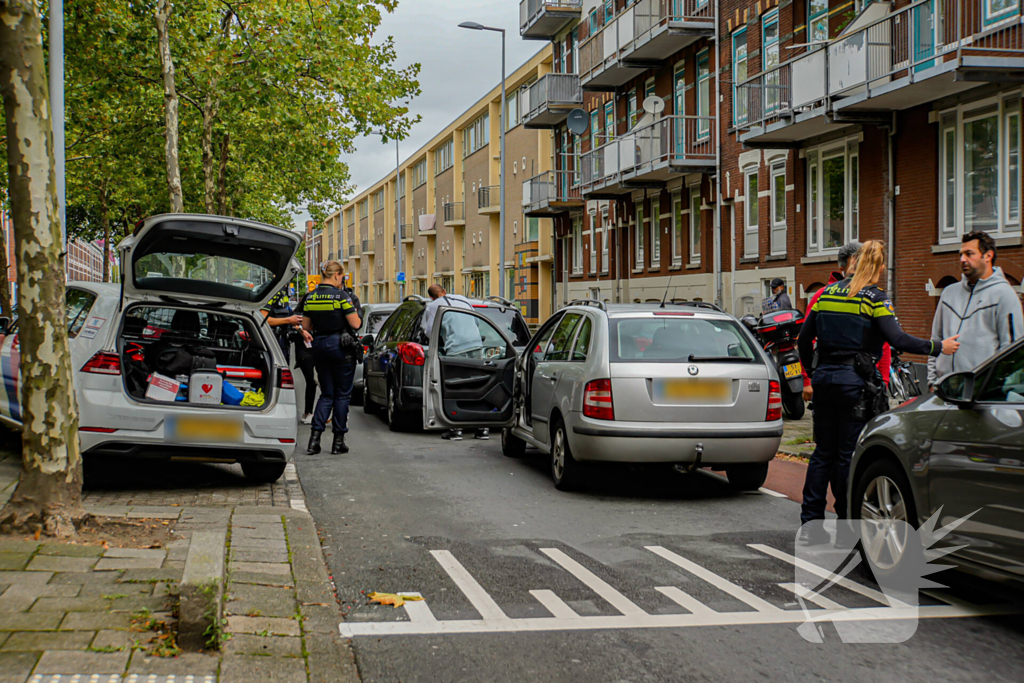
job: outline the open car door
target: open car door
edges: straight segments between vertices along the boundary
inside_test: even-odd
[[[470,309],[443,307],[436,314],[428,345],[425,362],[423,411],[425,429],[445,429],[512,426],[514,417],[514,403],[513,399],[516,352],[510,339],[490,320]]]

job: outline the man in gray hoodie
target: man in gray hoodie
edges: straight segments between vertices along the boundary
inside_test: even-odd
[[[928,359],[928,383],[931,388],[939,378],[951,372],[973,370],[988,358],[1024,336],[1024,315],[1020,298],[995,263],[997,254],[994,240],[987,232],[976,231],[964,235],[960,252],[960,262],[963,275],[960,283],[948,286],[943,290],[933,322],[932,336],[938,339],[960,334],[961,345],[956,354]]]

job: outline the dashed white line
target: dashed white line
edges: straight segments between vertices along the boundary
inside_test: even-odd
[[[448,550],[432,550],[431,553],[438,562],[485,620],[508,620],[509,618],[490,596]]]
[[[635,615],[647,615],[643,610],[603,580],[574,560],[559,549],[551,548],[540,548],[541,552],[560,565],[623,614],[628,616]]]
[[[580,618],[577,613],[551,590],[542,589],[544,590],[531,590],[530,592],[554,617],[562,619],[573,619]]]
[[[658,555],[727,593],[758,611],[765,612],[780,611],[779,608],[756,596],[745,589],[661,546],[647,546],[646,549]]]

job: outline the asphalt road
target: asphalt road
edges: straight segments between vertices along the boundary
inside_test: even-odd
[[[295,462],[331,568],[343,614],[342,632],[352,637],[360,673],[365,683],[428,681],[632,681],[1017,681],[1024,661],[1024,619],[1015,615],[1017,596],[979,580],[941,574],[943,580],[955,579],[945,601],[922,597],[930,618],[890,620],[860,623],[881,633],[903,633],[906,643],[854,644],[842,641],[833,622],[819,623],[824,643],[810,643],[797,632],[805,616],[788,585],[795,581],[791,557],[799,506],[790,500],[761,493],[734,494],[720,477],[704,474],[685,476],[664,470],[610,468],[594,472],[584,493],[561,493],[552,486],[545,460],[533,451],[519,461],[502,456],[499,440],[446,442],[435,433],[391,433],[382,421],[353,406],[349,455],[303,455],[309,428],[302,428]],[[821,603],[850,613],[883,606],[871,596],[869,582],[854,571],[855,584],[828,588]],[[420,593],[426,601],[403,608],[366,604],[369,591]],[[948,618],[938,614],[982,614],[980,605],[993,605],[1010,615]],[[877,614],[896,616],[888,606]],[[967,603],[945,608],[955,598]]]

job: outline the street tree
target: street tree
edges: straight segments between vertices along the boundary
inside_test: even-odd
[[[77,524],[89,517],[81,504],[82,467],[78,438],[78,421],[65,316],[61,228],[58,209],[51,120],[38,0],[0,0],[0,91],[3,99],[6,128],[9,196],[14,229],[18,289],[23,468],[18,486],[0,515],[0,528],[23,531],[38,530],[54,535],[74,535]]]

